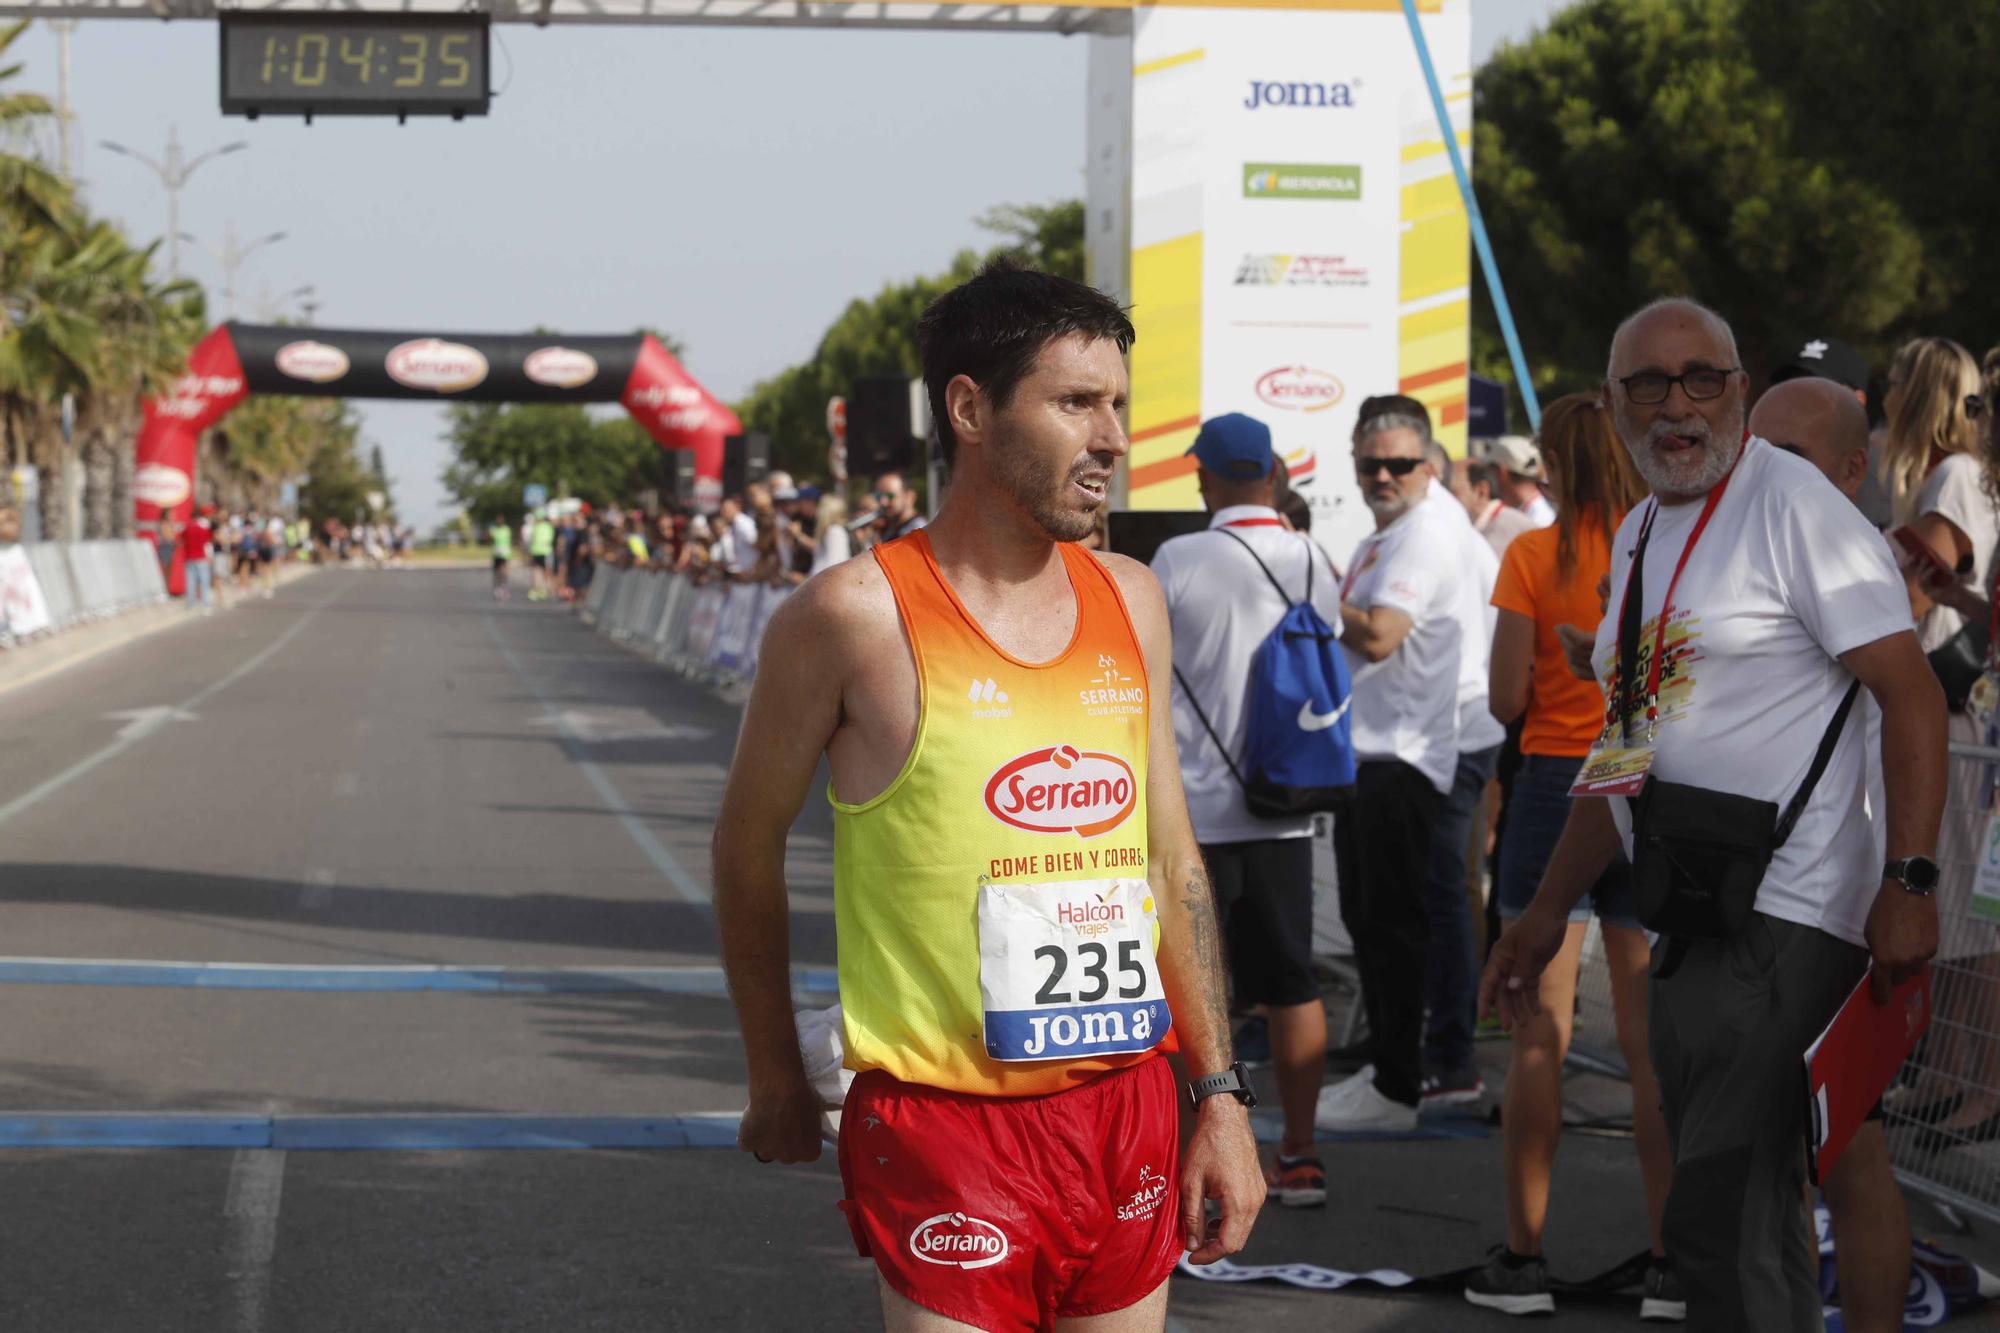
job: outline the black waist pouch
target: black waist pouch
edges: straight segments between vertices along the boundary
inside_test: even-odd
[[[1762,881],[1777,850],[1787,841],[1827,766],[1860,689],[1858,680],[1850,687],[1823,738],[1802,786],[1783,811],[1773,802],[1648,777],[1631,806],[1633,821],[1632,873],[1639,919],[1647,928],[1662,935],[1686,939],[1734,937],[1747,925]]]

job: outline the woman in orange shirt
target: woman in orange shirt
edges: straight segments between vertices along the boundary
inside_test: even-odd
[[[1556,525],[1516,537],[1504,558],[1491,603],[1498,609],[1491,656],[1490,707],[1505,725],[1525,716],[1521,742],[1523,761],[1509,799],[1496,886],[1500,915],[1511,922],[1531,901],[1569,812],[1569,788],[1605,721],[1602,690],[1570,673],[1556,627],[1569,624],[1593,632],[1604,615],[1599,584],[1610,569],[1610,540],[1627,511],[1648,492],[1595,395],[1571,394],[1548,405],[1541,422],[1541,455],[1558,514]],[[1638,920],[1626,865],[1620,860],[1573,913],[1562,950],[1542,976],[1540,1016],[1515,1028],[1502,1114],[1509,1238],[1470,1280],[1465,1295],[1475,1304],[1521,1314],[1554,1309],[1541,1252],[1553,1162],[1561,1131],[1561,1074],[1569,1043],[1580,955],[1592,909],[1600,918],[1613,995],[1618,1040],[1631,1073],[1635,1131],[1645,1183],[1654,1260],[1648,1271],[1642,1316],[1669,1316],[1680,1299],[1679,1284],[1660,1242],[1660,1224],[1671,1172],[1671,1153],[1648,1055],[1646,1001],[1650,946]]]

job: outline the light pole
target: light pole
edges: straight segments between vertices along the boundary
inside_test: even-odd
[[[233,224],[225,224],[223,243],[219,249],[205,246],[217,260],[223,271],[224,283],[223,290],[226,318],[234,319],[236,314],[236,280],[238,271],[250,255],[259,249],[287,238],[288,233],[284,231],[273,232],[246,243],[240,242]],[[192,235],[182,235],[181,239],[196,241]]]
[[[101,141],[100,146],[108,151],[132,158],[151,169],[160,179],[168,195],[168,234],[170,275],[175,279],[180,278],[179,255],[179,192],[196,169],[214,158],[248,148],[247,141],[235,141],[191,158],[185,158],[178,139],[176,127],[170,127],[166,148],[161,161],[111,141]]]
[[[58,41],[58,125],[61,174],[66,182],[74,183],[72,142],[74,117],[71,110],[69,93],[71,58],[70,39],[76,27],[76,19],[53,19],[47,21],[47,26],[56,34]]]

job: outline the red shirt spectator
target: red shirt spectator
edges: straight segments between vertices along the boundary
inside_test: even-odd
[[[209,556],[214,534],[213,526],[205,515],[197,515],[183,529],[180,539],[184,559],[191,561],[206,560]]]

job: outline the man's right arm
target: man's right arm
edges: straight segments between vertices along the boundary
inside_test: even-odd
[[[763,1159],[790,1162],[817,1160],[820,1153],[819,1098],[806,1078],[793,1016],[789,948],[789,904],[784,868],[786,838],[841,715],[845,655],[838,591],[825,579],[780,604],[765,637],[774,650],[761,655],[712,838],[716,917],[724,968],[745,1044],[750,1100],[739,1134],[739,1146]]]
[[[1539,977],[1561,947],[1570,913],[1623,849],[1609,806],[1610,797],[1574,798],[1565,827],[1552,853],[1534,900],[1493,947],[1480,986],[1477,1011],[1481,1013],[1496,1012],[1508,1030],[1540,1010]]]

